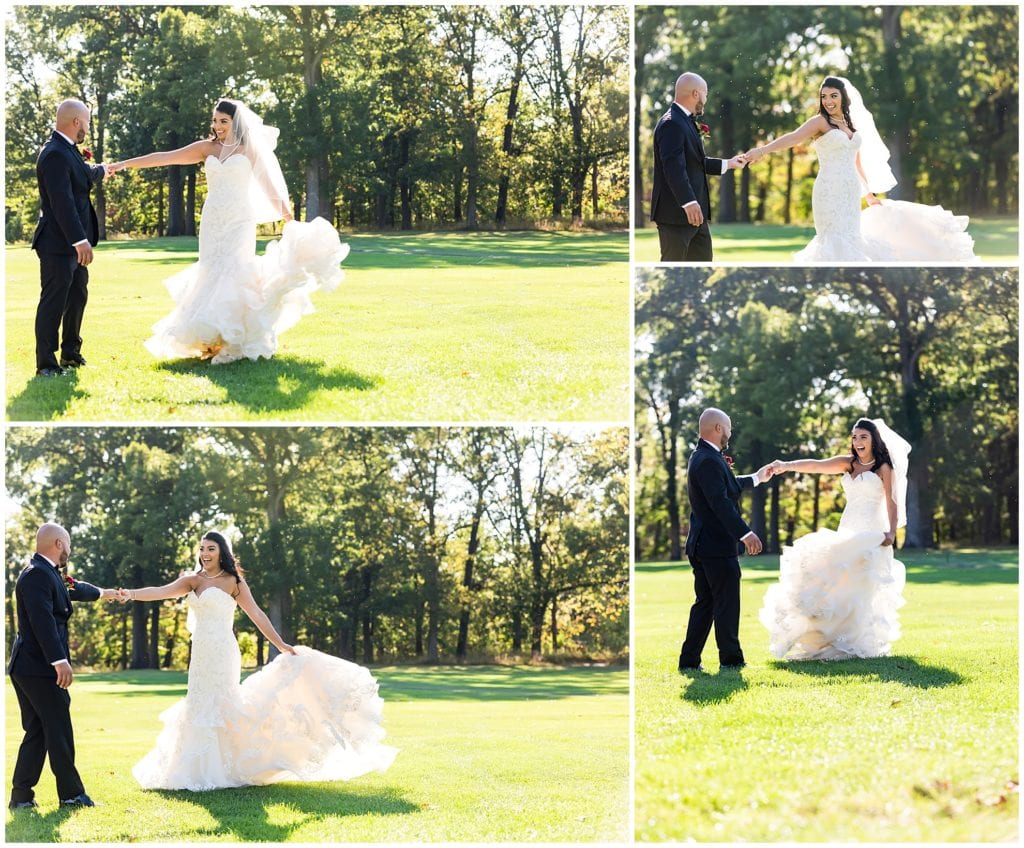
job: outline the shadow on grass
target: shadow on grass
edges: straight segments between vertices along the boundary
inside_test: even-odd
[[[5,843],[29,842],[47,842],[58,843],[60,839],[60,828],[69,818],[79,812],[80,808],[58,807],[45,814],[40,814],[35,807],[9,812],[10,818],[5,827]]]
[[[329,785],[280,783],[268,786],[248,787],[200,792],[151,790],[169,801],[183,801],[203,808],[218,822],[217,826],[193,831],[189,836],[197,841],[206,837],[231,835],[239,842],[286,842],[295,831],[312,822],[328,818],[356,816],[383,816],[406,815],[420,811],[419,806],[407,800],[397,790],[373,792],[343,783],[334,783]],[[286,824],[271,824],[271,807],[286,806],[296,819]],[[343,842],[344,834],[339,832],[338,839]],[[275,811],[275,817],[280,818],[280,811]]]
[[[52,420],[64,415],[72,402],[86,397],[87,393],[78,387],[78,371],[70,368],[64,376],[56,377],[33,376],[22,391],[11,398],[7,408],[8,419],[16,421]],[[39,410],[45,410],[40,416]]]
[[[203,378],[225,390],[228,402],[238,404],[252,411],[280,411],[300,409],[307,404],[314,395],[322,391],[363,391],[379,387],[381,379],[340,368],[328,369],[323,361],[284,355],[255,361],[245,359],[224,365],[211,365],[209,361],[195,359],[179,360],[161,363],[157,367],[160,371]]]
[[[708,706],[720,704],[729,700],[737,693],[747,689],[749,685],[743,677],[742,670],[721,670],[716,674],[699,673],[695,674],[681,694],[681,699],[699,706]]]
[[[964,684],[965,679],[960,673],[947,668],[921,663],[911,657],[893,656],[876,658],[835,661],[774,661],[769,664],[769,668],[816,677],[826,682],[857,677],[880,682],[895,682],[907,687],[921,689],[942,688]]]

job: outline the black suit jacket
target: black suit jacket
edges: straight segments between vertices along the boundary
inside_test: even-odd
[[[81,581],[76,581],[74,588],[69,590],[61,574],[44,558],[37,553],[18,577],[15,588],[18,632],[12,648],[7,673],[15,675],[57,677],[52,663],[62,659],[71,660],[68,633],[68,621],[73,611],[72,601],[95,601],[101,597],[101,589]]]
[[[682,206],[695,200],[699,203],[706,220],[710,220],[711,210],[708,174],[721,175],[723,159],[706,157],[700,135],[691,117],[687,115],[679,105],[673,102],[670,108],[659,120],[654,133],[654,171],[651,206],[651,219],[657,223],[680,225],[688,225]]]
[[[90,197],[91,186],[104,178],[104,168],[87,164],[76,148],[55,131],[42,148],[37,159],[36,170],[40,202],[40,216],[31,245],[39,253],[72,255],[76,253],[73,245],[85,239],[95,246],[99,239],[98,219]]]
[[[691,455],[688,464],[687,489],[691,507],[690,524],[685,550],[687,554],[715,558],[735,557],[745,548],[740,541],[751,529],[743,519],[739,510],[738,503],[742,490],[753,487],[753,478],[749,476],[738,477],[733,473],[720,452],[703,440],[699,440],[697,447]]]

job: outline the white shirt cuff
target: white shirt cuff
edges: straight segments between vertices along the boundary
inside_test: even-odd
[[[752,478],[753,482],[753,486],[756,488],[760,483],[759,477],[757,473],[753,473],[755,474],[747,475]]]
[[[89,243],[88,239],[83,239],[81,240],[76,242],[71,246],[76,247],[79,245]]]
[[[682,206],[683,210],[690,206],[693,205],[699,205],[698,201],[694,200],[687,203]]]
[[[722,167],[721,174],[724,175],[728,169],[728,160],[724,158],[720,161],[722,161]]]
[[[67,663],[70,667],[70,662],[66,659],[62,659],[51,663],[51,665],[55,667],[56,666],[62,663]]]
[[[744,541],[750,537],[757,535],[752,530],[742,536],[740,540],[740,541]]]

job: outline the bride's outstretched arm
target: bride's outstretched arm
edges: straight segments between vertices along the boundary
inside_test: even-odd
[[[215,142],[208,140],[200,140],[179,149],[152,153],[114,163],[111,166],[114,172],[129,168],[146,168],[179,165],[195,164],[205,161],[206,157],[214,153],[216,148]]]
[[[882,202],[869,190],[867,179],[861,164],[860,154],[858,150],[855,159],[855,165],[861,185],[864,190],[864,197],[869,205],[878,205]]]
[[[808,473],[818,473],[822,474],[833,473],[841,473],[849,470],[851,461],[849,455],[842,455],[824,459],[801,459],[784,462],[780,461],[773,463],[774,473],[781,473],[789,471]]]
[[[239,593],[235,600],[264,636],[283,653],[295,653],[294,649],[283,640],[274,627],[269,618],[259,606],[253,597],[247,584],[244,580],[238,584]]]
[[[122,599],[137,601],[155,601],[181,597],[194,589],[195,575],[184,575],[171,583],[160,587],[149,587],[134,589],[121,589]]]
[[[893,468],[887,464],[883,464],[879,469],[879,475],[882,481],[889,524],[882,545],[886,546],[894,544],[898,525],[898,508],[892,491],[893,479]]]
[[[821,115],[816,115],[795,130],[780,137],[765,145],[749,150],[745,154],[749,161],[756,161],[767,154],[791,148],[829,129],[827,122]]]

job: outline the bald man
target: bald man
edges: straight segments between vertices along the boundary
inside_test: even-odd
[[[71,546],[69,533],[58,524],[46,523],[37,532],[35,555],[17,579],[15,590],[18,629],[7,670],[18,698],[24,735],[13,774],[13,788],[9,806],[12,810],[36,807],[34,788],[40,779],[46,755],[56,779],[58,798],[63,806],[92,806],[75,765],[75,750],[68,689],[73,681],[67,621],[72,613],[72,601],[112,600],[118,598],[117,590],[101,589],[76,579],[71,586],[58,570],[67,566]]]
[[[709,223],[711,208],[708,175],[723,175],[727,170],[745,167],[746,159],[741,153],[728,160],[706,157],[703,138],[698,119],[703,115],[708,95],[708,85],[697,73],[685,72],[676,81],[674,100],[669,109],[659,120],[654,133],[654,172],[651,205],[651,219],[657,224],[661,249],[661,261],[710,262],[714,256]]]
[[[738,555],[743,548],[751,555],[762,551],[762,542],[743,519],[738,506],[741,491],[765,483],[773,474],[773,465],[765,465],[753,475],[735,476],[723,454],[731,436],[731,419],[718,408],[707,408],[700,415],[698,443],[689,460],[687,475],[687,490],[691,508],[690,521],[685,550],[693,571],[696,599],[691,609],[685,638],[682,645],[678,665],[680,672],[687,673],[702,670],[701,655],[713,624],[721,669],[741,669],[745,663],[738,636],[740,609],[740,569]]]
[[[58,105],[54,131],[37,158],[36,172],[40,203],[40,217],[31,243],[39,258],[41,282],[40,298],[35,319],[36,374],[40,376],[61,376],[69,368],[76,368],[86,364],[82,354],[81,326],[88,295],[88,266],[93,258],[93,248],[99,240],[98,220],[90,196],[91,188],[108,174],[106,165],[90,165],[76,147],[86,140],[90,124],[90,109],[80,101],[69,98]],[[60,348],[60,361],[55,355]]]

